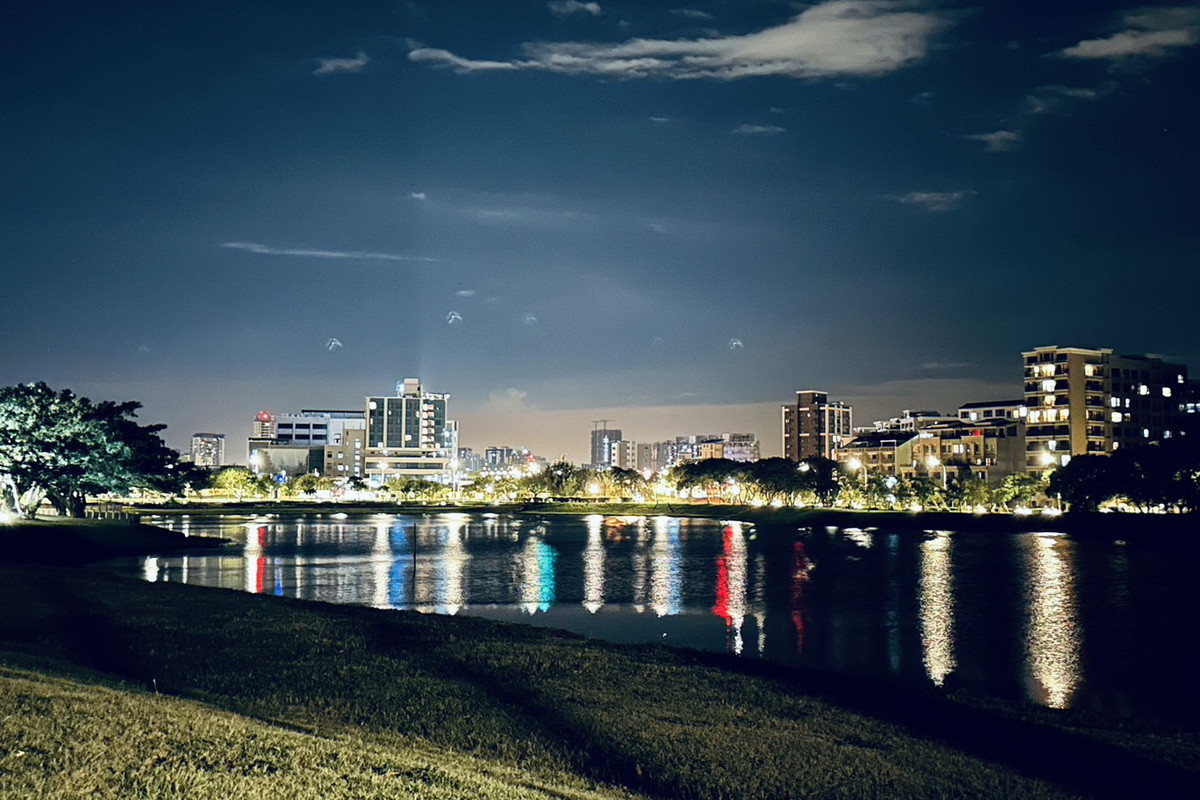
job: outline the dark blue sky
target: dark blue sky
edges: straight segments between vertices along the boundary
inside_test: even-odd
[[[607,415],[636,440],[708,430],[754,430],[777,451],[777,406],[800,388],[824,388],[857,404],[859,419],[1019,393],[1019,350],[1055,343],[1160,353],[1200,366],[1200,329],[1191,321],[1198,291],[1200,6],[999,2],[527,2],[10,3],[0,17],[0,176],[8,198],[0,219],[0,258],[4,279],[0,383],[41,379],[103,398],[143,400],[146,421],[164,421],[177,448],[196,430],[219,430],[240,441],[255,410],[351,405],[409,375],[450,394],[467,445],[526,444],[545,454],[584,458],[590,419]]]

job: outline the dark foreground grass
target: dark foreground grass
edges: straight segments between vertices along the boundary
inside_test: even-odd
[[[1077,721],[968,706],[829,676],[814,676],[708,655],[658,647],[604,645],[565,634],[480,620],[327,605],[187,586],[124,580],[91,569],[0,565],[0,663],[118,689],[112,693],[15,674],[0,690],[6,710],[0,745],[3,785],[12,797],[33,785],[74,797],[57,773],[74,770],[110,796],[193,796],[194,786],[229,787],[246,778],[261,797],[315,796],[333,773],[317,769],[332,752],[356,759],[345,771],[368,797],[378,768],[402,774],[413,761],[481,782],[503,767],[513,786],[594,788],[595,784],[658,796],[693,798],[1053,798],[1073,796],[1176,796],[1199,777],[1196,742],[1185,736],[1081,727]],[[253,750],[281,740],[287,737],[290,778],[273,783],[254,771],[260,761],[282,772],[279,761]],[[149,757],[174,766],[177,783],[146,783]],[[13,756],[40,729],[42,761]],[[196,701],[167,709],[152,691]],[[491,796],[468,781],[457,796]],[[74,740],[80,740],[62,762],[50,760]],[[181,715],[158,730],[155,714]],[[222,758],[230,742],[254,745]]]
[[[113,689],[11,669],[0,669],[0,798],[186,798],[190,800],[344,798],[447,799],[469,797],[491,800],[548,800],[560,798],[611,800],[633,797],[624,791],[590,786],[581,781],[549,783],[520,769],[410,742],[380,745],[351,736],[324,738],[281,728],[194,702]]]
[[[61,519],[23,520],[14,524],[0,525],[0,561],[27,563],[77,564],[120,556],[153,553],[162,554],[185,550],[219,546],[228,540],[202,537],[192,537],[157,527],[128,521]]]

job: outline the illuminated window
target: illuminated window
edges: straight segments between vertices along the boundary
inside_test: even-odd
[[[1091,364],[1085,364],[1084,368],[1085,376],[1089,377],[1093,377],[1095,374],[1095,366]]]
[[[1168,398],[1172,396],[1172,392],[1170,387],[1162,387],[1162,395]]]
[[[1114,423],[1119,423],[1123,421],[1124,415],[1118,411],[1114,411],[1111,415],[1111,421]]]
[[[1120,398],[1116,397],[1110,397],[1110,406],[1114,408],[1119,408],[1121,403]]]
[[[1046,406],[1053,406],[1055,401],[1054,395],[1045,395],[1042,403]]]
[[[1042,387],[1043,391],[1047,392],[1051,392],[1055,390],[1056,382],[1052,379],[1047,379],[1042,382]]]
[[[1144,396],[1149,394],[1149,387],[1145,384],[1140,384],[1138,388],[1138,394]]]
[[[1150,438],[1150,430],[1148,429],[1143,429],[1142,436],[1143,434],[1143,438]]]

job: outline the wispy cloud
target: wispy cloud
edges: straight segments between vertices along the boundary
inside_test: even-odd
[[[410,199],[421,201],[425,201],[427,198],[426,192],[411,192],[409,196]]]
[[[599,4],[595,2],[579,2],[579,0],[557,0],[554,2],[549,2],[548,7],[552,13],[558,16],[567,16],[578,13],[587,14],[593,16],[599,16],[602,10]]]
[[[664,123],[671,122],[672,118],[664,116],[651,116],[649,119],[654,122],[659,123]]]
[[[461,73],[495,70],[533,70],[627,78],[716,79],[724,80],[773,75],[807,78],[839,76],[876,76],[890,73],[924,58],[933,35],[950,23],[946,13],[919,7],[903,0],[831,0],[808,8],[786,23],[751,34],[687,39],[633,39],[620,43],[567,42],[532,42],[521,45],[522,58],[506,61],[483,61],[464,58],[444,50],[419,47],[409,53],[410,60],[445,65]]]
[[[372,60],[360,50],[354,58],[317,58],[318,68],[314,70],[313,75],[324,75],[338,73],[354,73],[361,72]]]
[[[464,215],[476,222],[488,225],[501,225],[536,228],[544,228],[587,219],[589,215],[574,211],[527,206],[465,208],[460,210]]]
[[[1022,132],[1013,130],[998,130],[992,132],[967,135],[962,138],[984,143],[987,152],[1004,152],[1016,149],[1022,140]]]
[[[1029,115],[1037,115],[1057,112],[1063,108],[1064,103],[1075,100],[1093,100],[1101,97],[1112,88],[1107,86],[1097,89],[1064,86],[1055,84],[1039,87],[1026,95],[1022,113]]]
[[[1107,37],[1083,40],[1057,52],[1061,57],[1077,59],[1102,59],[1119,60],[1133,57],[1159,58],[1171,55],[1183,48],[1195,45],[1200,41],[1200,6],[1154,7],[1137,9],[1122,13],[1118,30]]]
[[[682,8],[680,9],[672,9],[671,12],[674,15],[693,20],[710,20],[714,18],[713,14],[697,9]]]
[[[965,369],[975,365],[969,362],[950,362],[930,361],[922,364],[921,369],[929,371],[939,371]]]
[[[905,194],[887,196],[891,199],[902,204],[918,206],[933,212],[943,212],[957,209],[968,194],[963,191],[940,192],[920,191],[914,191]]]
[[[738,135],[773,135],[785,132],[785,128],[775,125],[765,125],[749,124],[743,123],[734,128],[731,132]]]
[[[239,250],[255,254],[330,259],[365,260],[377,260],[407,262],[425,262],[434,263],[440,260],[435,258],[376,252],[348,251],[339,251],[304,248],[278,248],[250,242],[227,242],[219,244],[222,248]]]

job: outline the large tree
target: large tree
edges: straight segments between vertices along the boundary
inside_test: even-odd
[[[83,516],[88,495],[123,492],[136,488],[172,493],[180,491],[195,477],[189,466],[180,463],[178,453],[167,447],[159,435],[164,425],[141,426],[135,419],[140,402],[93,402],[66,389],[55,391],[42,382],[0,388],[0,505],[23,517],[33,517],[43,500],[47,498],[62,515]]]

